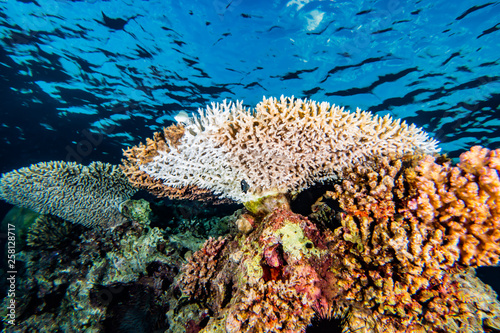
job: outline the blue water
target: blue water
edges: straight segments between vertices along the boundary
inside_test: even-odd
[[[206,1],[95,1],[1,0],[0,5],[0,87],[1,173],[44,160],[75,160],[82,163],[98,160],[119,163],[122,148],[142,141],[163,126],[170,124],[170,115],[182,110],[193,111],[211,102],[226,99],[243,100],[245,105],[253,106],[265,96],[291,95],[339,104],[351,109],[358,107],[381,114],[390,114],[421,126],[441,142],[441,148],[453,158],[476,143],[495,149],[499,146],[500,62],[500,3],[483,1],[309,1],[305,0],[277,1],[222,0]]]
[[[493,149],[500,147],[500,1],[443,0],[401,1],[218,0],[202,1],[135,0],[85,1],[53,0],[0,0],[0,173],[48,160],[72,160],[85,164],[95,161],[120,163],[123,148],[142,142],[164,126],[170,125],[174,114],[180,111],[193,112],[214,101],[243,100],[245,106],[253,106],[265,97],[285,95],[330,102],[354,110],[358,107],[381,115],[390,114],[422,127],[441,143],[442,152],[456,159],[461,152],[477,144]],[[478,275],[500,292],[497,268],[478,269]],[[0,201],[0,221],[11,206]]]

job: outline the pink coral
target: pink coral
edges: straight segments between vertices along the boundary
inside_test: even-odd
[[[226,243],[226,239],[220,237],[217,239],[210,237],[199,251],[195,252],[185,265],[182,268],[182,273],[178,282],[178,286],[184,294],[191,298],[198,298],[209,293],[210,280],[217,271],[216,268],[221,251]]]

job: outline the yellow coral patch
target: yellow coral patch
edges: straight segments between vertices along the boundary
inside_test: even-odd
[[[314,247],[314,245],[304,234],[302,228],[298,224],[294,223],[286,223],[283,227],[277,230],[275,234],[281,238],[283,248],[284,252],[296,259],[299,260],[303,258],[303,256],[310,257],[311,255],[320,256],[320,253],[318,249]]]
[[[246,275],[244,278],[248,281],[248,283],[252,285],[256,283],[262,278],[263,272],[261,264],[261,259],[262,257],[260,251],[258,253],[249,260],[245,261]]]

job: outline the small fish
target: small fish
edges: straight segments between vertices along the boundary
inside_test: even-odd
[[[178,123],[187,123],[190,117],[188,113],[184,111],[178,111],[180,112],[166,114],[156,119],[157,124],[158,123],[163,123],[166,121],[174,121]]]
[[[183,123],[187,122],[189,118],[190,118],[188,113],[184,111],[180,111],[177,115],[174,116],[174,119],[179,123]]]
[[[250,187],[250,186],[244,179],[242,180],[241,181],[241,188],[244,193],[247,193]]]

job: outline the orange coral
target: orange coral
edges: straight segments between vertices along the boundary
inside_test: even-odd
[[[491,151],[487,149],[476,146],[469,151],[462,154],[458,166],[452,167],[449,162],[442,165],[435,163],[434,157],[426,156],[416,167],[417,174],[414,180],[418,193],[416,200],[418,207],[415,214],[426,223],[434,225],[439,224],[447,228],[447,237],[450,242],[457,243],[460,251],[460,263],[470,266],[493,265],[499,263],[500,259],[500,186],[499,173],[500,169],[499,156],[500,150]]]
[[[146,144],[141,144],[127,149],[123,151],[125,158],[120,166],[132,185],[138,188],[146,190],[158,197],[167,197],[173,199],[184,199],[191,200],[210,201],[217,204],[222,203],[228,203],[233,201],[227,199],[219,199],[214,195],[212,191],[193,185],[186,186],[181,188],[164,185],[162,180],[151,177],[144,171],[140,170],[140,166],[151,161],[154,157],[158,155],[158,151],[169,152],[171,148],[176,148],[179,144],[180,140],[184,134],[184,128],[182,124],[178,124],[164,128],[162,133],[158,132],[154,133],[153,139],[146,138]]]
[[[319,237],[319,232],[309,220],[286,210],[276,210],[261,221],[249,235],[240,234],[234,241],[226,243],[222,252],[214,256],[210,255],[203,249],[197,252],[182,271],[180,281],[189,281],[189,283],[181,283],[181,290],[187,295],[205,295],[204,299],[216,315],[209,323],[206,330],[210,330],[216,318],[225,318],[222,324],[227,332],[302,332],[310,322],[315,312],[313,307],[321,296],[320,288],[315,284],[319,279],[320,262],[326,258],[326,248]],[[218,263],[214,275],[208,276],[203,268],[199,269],[197,262],[207,263],[213,261]]]
[[[327,197],[338,200],[340,208],[344,210],[341,226],[334,231],[335,236],[331,246],[332,266],[324,278],[327,282],[323,290],[331,289],[324,293],[330,303],[348,305],[352,314],[364,313],[369,310],[373,317],[365,323],[348,322],[351,327],[362,328],[368,332],[375,328],[393,332],[403,332],[407,330],[446,329],[450,325],[450,318],[465,325],[473,314],[463,309],[465,304],[452,278],[454,273],[461,270],[456,264],[459,254],[456,242],[449,238],[444,225],[424,223],[415,213],[413,201],[407,199],[411,193],[418,193],[406,181],[406,177],[413,175],[413,159],[399,160],[380,159],[375,168],[358,166],[346,173],[341,183],[334,186],[337,190],[327,193]],[[356,314],[352,320],[359,320]]]
[[[226,331],[231,333],[246,332],[278,332],[299,333],[304,331],[314,314],[314,312],[308,303],[303,301],[304,297],[294,288],[294,284],[288,281],[282,281],[278,280],[265,282],[258,284],[251,288],[245,285],[244,296],[234,310],[229,313],[226,322]]]
[[[254,332],[274,331],[299,332],[312,322],[313,316],[343,318],[342,324],[344,332],[478,332],[500,327],[500,304],[493,293],[466,266],[473,266],[496,253],[498,226],[498,153],[474,148],[462,155],[459,167],[451,167],[447,161],[439,165],[433,157],[407,156],[402,159],[380,158],[373,163],[344,170],[340,181],[315,204],[309,219],[293,213],[284,204],[267,214],[251,215],[252,227],[230,240],[216,259],[217,271],[208,280],[204,273],[189,279],[201,281],[204,299],[214,316],[203,331]],[[476,240],[472,249],[465,242],[471,237]],[[486,247],[485,238],[494,242]],[[333,199],[337,205],[327,206]]]

